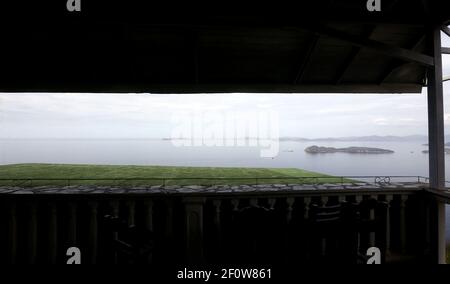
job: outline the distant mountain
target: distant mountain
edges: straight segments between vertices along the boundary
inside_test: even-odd
[[[306,142],[311,141],[342,142],[354,141],[369,142],[412,142],[416,141],[421,142],[428,142],[428,137],[424,135],[395,136],[390,135],[388,136],[383,136],[373,135],[371,136],[361,136],[339,137],[317,138],[288,137],[281,137],[279,141],[289,141]],[[445,139],[450,141],[450,135]]]

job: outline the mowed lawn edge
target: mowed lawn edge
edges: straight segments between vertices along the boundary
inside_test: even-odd
[[[121,185],[125,186],[138,185],[183,185],[196,184],[200,185],[219,184],[268,184],[281,183],[285,184],[306,183],[333,183],[342,182],[341,178],[296,168],[262,168],[240,167],[195,167],[161,166],[119,165],[60,164],[11,164],[0,166],[0,185],[28,185],[31,181],[33,186],[48,185]]]

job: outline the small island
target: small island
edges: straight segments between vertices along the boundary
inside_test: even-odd
[[[341,148],[327,147],[323,147],[314,145],[312,146],[305,148],[305,152],[313,154],[322,153],[334,153],[339,152],[357,154],[383,154],[394,153],[394,151],[386,149],[377,148],[363,147],[353,147]]]

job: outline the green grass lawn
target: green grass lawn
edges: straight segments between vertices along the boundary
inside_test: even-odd
[[[176,185],[199,184],[203,185],[218,184],[232,184],[279,183],[327,183],[340,182],[341,178],[334,178],[328,175],[292,168],[244,168],[222,167],[176,167],[170,166],[92,165],[58,164],[15,164],[0,166],[0,185],[30,185],[34,186],[47,185],[67,185],[67,179],[70,179],[70,185],[84,185],[88,184],[103,185],[127,185],[162,184],[163,180],[138,180],[147,178],[166,179],[165,185]],[[14,181],[5,179],[41,179],[31,181]],[[78,179],[94,179],[92,180],[76,180]],[[51,179],[65,179],[60,181]],[[133,180],[122,180],[124,179],[135,179]],[[320,177],[315,179],[310,177]]]

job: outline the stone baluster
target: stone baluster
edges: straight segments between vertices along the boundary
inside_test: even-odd
[[[144,225],[147,231],[154,232],[153,219],[153,200],[145,200],[144,203]],[[153,263],[153,253],[150,253],[147,258],[147,263],[149,264]]]
[[[357,237],[357,246],[356,246],[358,251],[360,251],[361,247],[361,234],[362,233],[358,232]],[[361,195],[356,195],[355,198],[356,205],[359,206],[361,203],[363,199],[363,196]]]
[[[8,242],[9,250],[9,260],[11,264],[15,264],[17,259],[17,210],[16,206],[17,206],[15,202],[11,202],[9,206],[9,226],[8,230],[9,234],[8,238],[9,238]]]
[[[321,250],[320,251],[322,257],[324,257],[326,255],[327,249],[327,238],[324,236],[322,236],[320,241],[321,241],[320,245]],[[327,206],[329,199],[329,197],[327,196],[321,196],[320,199],[320,205],[324,207]]]
[[[152,231],[153,231],[153,201],[151,200],[146,200],[144,203],[145,216],[144,219],[145,225],[147,230]]]
[[[221,208],[222,200],[218,199],[217,200],[213,200],[213,205],[215,209],[214,212],[214,223],[216,232],[217,249],[220,251],[222,247],[222,236],[221,217]]]
[[[329,199],[329,197],[327,196],[321,196],[321,205],[323,206],[327,206]]]
[[[28,252],[28,260],[30,264],[34,264],[36,262],[37,250],[37,203],[32,201],[30,205],[29,203],[29,226],[28,239],[29,243]]]
[[[58,245],[57,240],[57,209],[56,205],[53,201],[50,205],[49,227],[49,235],[48,239],[49,247],[49,259],[50,263],[55,264],[57,259],[57,249]]]
[[[369,245],[370,247],[374,247],[376,242],[376,235],[374,231],[370,231],[369,234]],[[369,220],[373,221],[376,218],[375,213],[375,208],[371,206],[369,212]],[[378,199],[376,195],[371,195],[369,199],[377,201]]]
[[[309,197],[305,197],[303,201],[304,203],[304,218],[305,220],[309,219],[309,213],[311,202],[311,198]]]
[[[213,205],[215,209],[214,222],[215,225],[218,232],[220,231],[220,227],[221,219],[220,217],[221,213],[221,205],[222,201],[219,199],[213,201]]]
[[[240,200],[238,199],[233,199],[231,200],[232,210],[236,212],[237,211],[239,210],[239,206]]]
[[[268,201],[269,208],[270,210],[274,210],[275,202],[276,204],[276,199],[274,198],[269,198]]]
[[[112,212],[111,212],[113,217],[116,218],[120,217],[119,216],[120,210],[120,205],[118,200],[114,200],[110,202],[110,207],[111,205]]]
[[[68,207],[68,247],[76,247],[77,245],[77,207],[75,202],[69,202]]]
[[[356,195],[355,198],[356,204],[358,205],[362,202],[363,198],[363,196],[361,195]]]
[[[239,199],[231,199],[230,202],[232,209],[232,220],[235,221],[236,215],[237,212],[238,214],[240,201]]]
[[[89,211],[89,241],[90,259],[90,263],[94,265],[97,261],[97,253],[98,247],[97,249],[98,239],[98,204],[96,201],[92,201],[88,203]]]
[[[130,227],[135,225],[135,201],[131,200],[129,201],[127,201],[126,206],[127,204],[128,214],[128,226],[130,226]]]
[[[408,198],[408,196],[406,195],[401,195],[400,198],[400,238],[401,252],[404,253],[406,252],[406,206],[406,202]]]
[[[112,216],[115,218],[119,218],[119,214],[120,206],[119,201],[115,200],[117,201],[111,201],[110,206],[111,204],[112,212]],[[118,255],[117,251],[114,251],[113,254],[113,263],[116,264],[118,263]],[[114,239],[112,240],[118,240],[119,237],[118,232],[113,232],[112,238]]]
[[[288,224],[291,222],[292,218],[293,205],[295,201],[295,198],[291,197],[289,197],[286,199],[287,205],[287,213],[286,217],[287,223]]]
[[[172,200],[167,200],[165,204],[166,204],[166,214],[165,223],[166,227],[165,228],[165,233],[167,239],[172,240],[173,236],[173,213],[174,209],[173,202]]]
[[[204,204],[206,200],[204,197],[186,197],[182,199],[185,206],[185,216],[186,250],[186,259],[188,263],[204,263],[203,252],[203,210]]]

